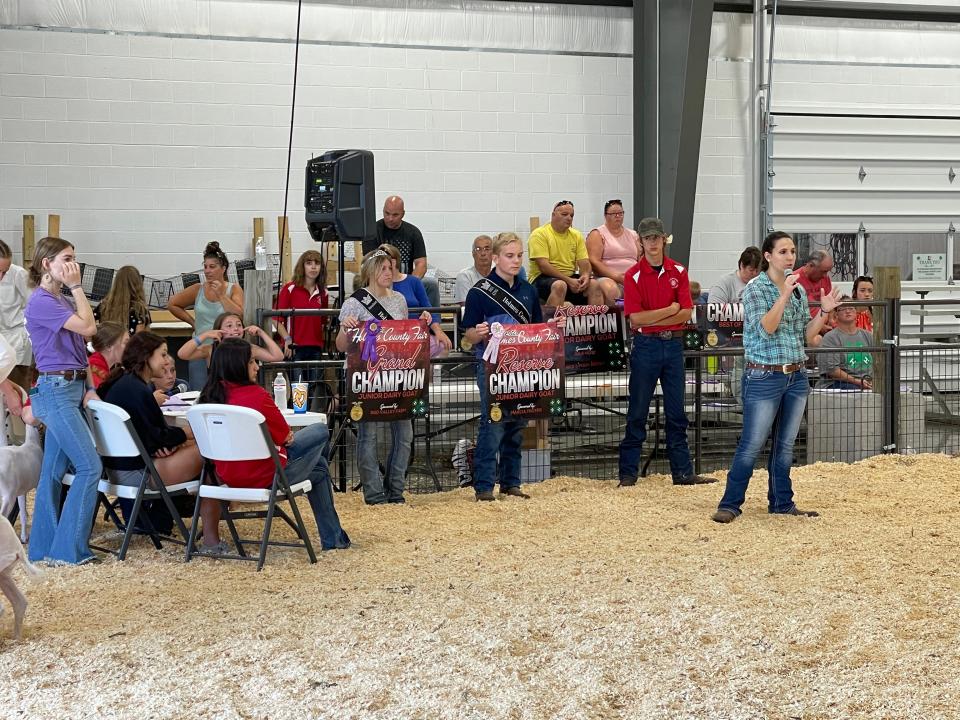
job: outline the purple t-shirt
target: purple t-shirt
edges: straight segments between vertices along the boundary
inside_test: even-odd
[[[77,311],[71,300],[62,295],[54,295],[39,286],[29,297],[24,313],[26,329],[30,337],[38,370],[44,372],[86,368],[88,363],[84,338],[79,334],[65,329],[64,324]]]

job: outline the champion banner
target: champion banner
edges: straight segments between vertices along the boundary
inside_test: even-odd
[[[485,353],[485,372],[489,402],[489,417],[494,423],[506,419],[536,419],[562,415],[565,407],[564,374],[564,345],[562,336],[555,326],[546,324],[504,325],[492,323],[490,344],[494,346],[493,351]]]
[[[557,316],[566,315],[564,330],[565,350],[565,372],[571,374],[593,372],[604,372],[624,370],[626,361],[624,326],[622,310],[616,307],[610,307],[603,305],[588,305],[558,308]]]
[[[354,332],[354,338],[347,355],[347,396],[350,418],[359,422],[385,422],[424,416],[428,413],[429,391],[429,335],[423,322],[418,320],[384,321],[373,319],[361,324]]]
[[[708,303],[695,306],[697,328],[700,333],[704,347],[738,347],[742,345],[743,323],[743,303]]]

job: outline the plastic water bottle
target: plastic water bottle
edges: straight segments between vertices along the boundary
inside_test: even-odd
[[[274,379],[273,388],[275,402],[278,408],[282,410],[287,409],[287,400],[288,396],[287,389],[287,382],[285,377],[281,371]]]
[[[262,237],[257,237],[255,245],[255,270],[267,270],[267,263],[266,252],[263,239]]]

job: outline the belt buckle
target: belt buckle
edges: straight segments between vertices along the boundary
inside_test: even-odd
[[[661,331],[658,333],[660,338],[663,339],[667,340],[672,339],[673,335],[673,331]]]
[[[794,367],[794,364],[783,364],[781,367],[781,372],[784,374],[791,374],[792,371],[788,368]]]

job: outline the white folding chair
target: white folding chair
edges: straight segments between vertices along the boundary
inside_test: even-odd
[[[305,480],[290,487],[276,447],[271,437],[263,414],[251,409],[222,404],[199,404],[187,410],[187,418],[203,457],[210,461],[236,461],[272,459],[275,470],[272,485],[268,488],[235,488],[220,484],[214,473],[212,479],[215,484],[204,483],[209,477],[205,466],[199,490],[185,558],[189,561],[194,552],[200,507],[203,498],[219,501],[237,551],[237,555],[218,555],[223,558],[253,560],[244,550],[244,544],[259,545],[257,571],[263,568],[268,545],[295,547],[305,547],[311,564],[316,562],[316,557],[294,497],[310,491],[312,487],[311,480]],[[262,537],[258,540],[245,540],[240,538],[235,526],[234,519],[261,518],[265,520]],[[269,536],[274,515],[280,516],[297,534],[301,543],[271,542]],[[248,503],[266,503],[267,510],[230,512],[229,502]],[[277,500],[288,500],[293,520],[277,504]]]
[[[200,484],[199,479],[168,486],[164,485],[151,456],[146,450],[127,412],[118,406],[97,400],[89,402],[86,409],[89,426],[98,452],[102,458],[131,458],[138,457],[145,463],[145,471],[138,486],[118,485],[106,479],[99,481],[98,492],[104,496],[131,499],[134,503],[131,514],[123,524],[113,512],[113,518],[125,532],[118,554],[118,560],[124,560],[144,500],[162,499],[177,526],[183,540],[161,534],[156,531],[149,519],[144,516],[146,529],[157,549],[162,548],[161,538],[179,544],[187,544],[189,535],[178,510],[174,506],[171,496],[196,493]]]

